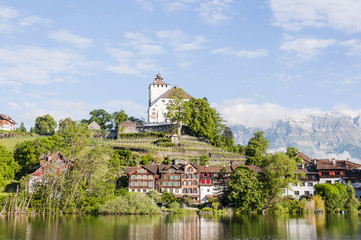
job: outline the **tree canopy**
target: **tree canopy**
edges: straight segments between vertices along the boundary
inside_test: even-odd
[[[184,90],[180,88],[176,88],[173,92],[173,95],[171,96],[171,100],[167,105],[167,110],[166,119],[170,121],[171,123],[176,124],[177,124],[177,134],[181,136],[181,132],[182,126],[187,120],[187,110],[185,106],[186,100],[185,102],[186,96]]]
[[[15,173],[19,170],[19,166],[14,160],[13,153],[7,150],[8,149],[4,146],[0,145],[0,187],[3,187],[6,183],[7,181],[12,179],[15,177]]]
[[[39,134],[40,135],[53,135],[57,126],[57,124],[53,117],[48,114],[46,115],[37,117],[35,123],[35,133]]]
[[[269,146],[270,140],[269,140],[264,136],[264,132],[262,131],[256,131],[253,136],[249,141],[245,151],[246,155],[248,158],[246,162],[247,165],[261,165],[263,157],[266,155]]]

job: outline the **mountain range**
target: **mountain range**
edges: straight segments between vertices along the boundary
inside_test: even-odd
[[[337,112],[332,113],[326,113],[322,115],[310,115],[301,120],[290,119],[286,120],[280,120],[273,123],[272,127],[266,129],[250,128],[239,125],[230,126],[232,130],[235,139],[235,143],[239,143],[242,145],[246,145],[254,132],[260,130],[264,131],[265,135],[270,141],[270,145],[269,149],[272,151],[283,149],[289,146],[295,147],[300,151],[311,157],[317,158],[328,157],[336,157],[351,158],[355,160],[361,159],[361,116],[353,117]]]

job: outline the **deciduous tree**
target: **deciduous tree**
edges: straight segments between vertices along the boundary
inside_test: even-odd
[[[35,123],[35,133],[36,133],[40,135],[53,135],[57,126],[57,124],[53,117],[48,114],[46,115],[37,117]]]

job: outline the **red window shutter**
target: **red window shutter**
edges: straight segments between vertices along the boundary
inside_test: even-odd
[[[323,173],[319,172],[319,176],[323,175],[321,174]]]
[[[204,173],[202,173],[202,177],[204,177]]]
[[[341,177],[343,174],[342,170],[340,173]]]
[[[210,180],[208,178],[207,180],[207,184],[210,184]]]
[[[203,185],[205,182],[205,180],[203,178],[201,182],[202,182]]]
[[[211,174],[207,173],[207,177],[211,176],[209,175]]]

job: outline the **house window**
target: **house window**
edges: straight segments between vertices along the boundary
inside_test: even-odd
[[[164,175],[164,179],[167,180],[167,175]]]
[[[141,175],[139,175],[138,174],[137,179],[141,179]]]
[[[197,181],[194,180],[193,183],[193,185],[197,185]]]
[[[307,196],[311,195],[309,193],[309,191],[305,191],[305,195]]]
[[[131,182],[131,186],[135,186],[137,184],[135,182]]]
[[[295,190],[294,195],[298,196],[299,195],[299,191],[296,191]]]
[[[189,169],[188,167],[188,172],[193,172],[193,168],[191,166]]]
[[[153,182],[149,182],[148,186],[149,184],[149,187],[153,187],[154,183]]]
[[[131,179],[136,179],[136,177],[137,176],[133,175],[132,174]]]
[[[190,178],[192,178],[192,174],[188,174],[188,178],[192,179]]]
[[[334,173],[336,174],[334,175],[340,175],[340,172],[338,171]]]
[[[208,187],[207,192],[210,192],[210,189]]]
[[[328,176],[329,174],[329,172],[322,172],[323,177],[324,176]]]
[[[188,185],[192,185],[192,181],[188,181]]]
[[[331,185],[331,181],[329,180],[327,181],[326,182],[326,183],[330,183]]]
[[[313,186],[313,183],[308,183],[308,186],[311,187]]]
[[[183,184],[184,185],[186,186],[187,185],[187,181],[184,181]]]
[[[188,191],[191,195],[192,193],[192,189],[188,189]]]
[[[187,193],[187,189],[183,189],[183,193]]]
[[[305,183],[303,182],[302,181],[301,186],[305,186]]]
[[[147,186],[147,182],[143,182],[143,186]]]
[[[166,100],[162,100],[163,104],[165,101]]]
[[[197,194],[195,193],[197,193],[197,189],[195,187],[193,190],[193,193]]]
[[[137,186],[141,186],[141,182],[137,182]]]
[[[193,177],[194,178],[196,179],[197,178],[197,174],[194,174]]]
[[[170,173],[174,173],[174,169],[169,169],[168,172]]]
[[[187,178],[187,174],[184,174],[184,178],[186,179]]]
[[[150,175],[149,174],[148,179],[153,179],[153,177],[154,176]]]
[[[175,192],[178,193],[179,193],[179,189],[175,189]]]
[[[167,182],[163,182],[163,186],[167,186]]]
[[[148,178],[147,175],[143,175],[143,179],[147,179]]]

